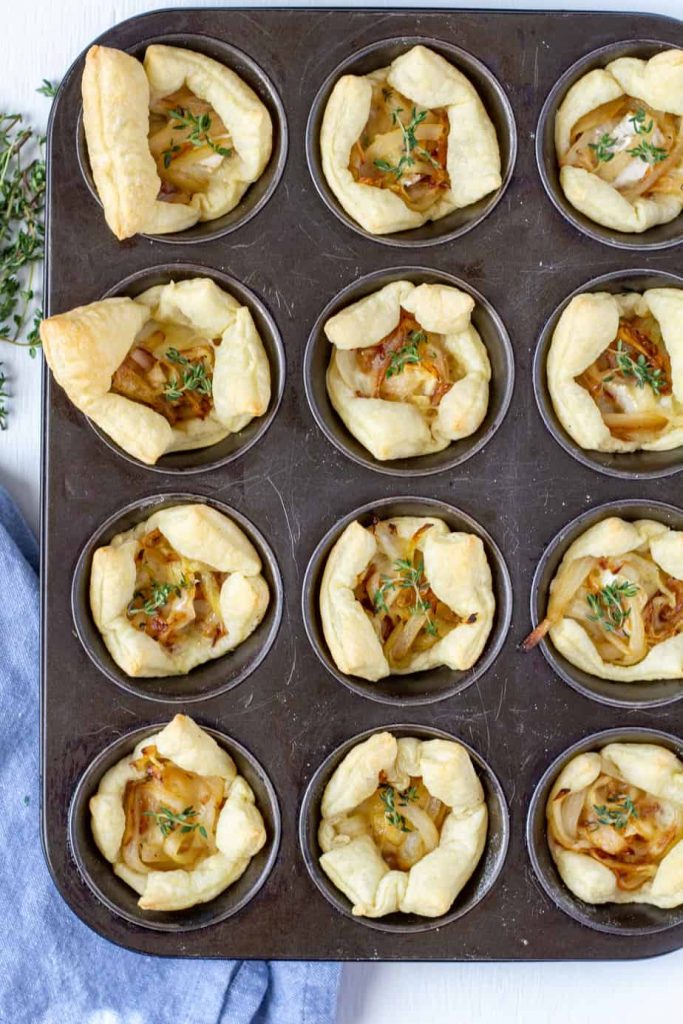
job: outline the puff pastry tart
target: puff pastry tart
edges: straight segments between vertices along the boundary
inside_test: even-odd
[[[683,50],[668,50],[657,54],[647,61],[631,57],[618,58],[603,69],[594,69],[578,80],[569,90],[557,112],[555,123],[555,145],[560,168],[560,184],[569,202],[584,215],[603,226],[627,233],[640,233],[655,225],[674,220],[683,208]]]
[[[491,371],[487,351],[470,319],[475,300],[455,287],[438,284],[413,285],[410,281],[396,281],[342,310],[325,323],[325,334],[334,347],[327,374],[327,388],[331,403],[348,429],[378,460],[415,457],[443,450],[453,441],[472,435],[479,427],[487,412]]]
[[[387,234],[417,227],[476,202],[501,186],[501,163],[496,132],[474,87],[466,77],[441,56],[420,44],[395,59],[390,65],[364,76],[345,75],[335,84],[324,112],[320,138],[323,171],[328,183],[344,210],[370,234]]]
[[[112,865],[114,873],[141,895],[137,905],[143,910],[170,911],[185,909],[214,899],[242,875],[266,841],[266,832],[250,786],[238,773],[231,756],[191,719],[178,714],[162,731],[141,741],[131,755],[122,759],[104,774],[90,804],[92,832],[99,850]]]
[[[683,289],[662,288],[622,294],[586,293],[572,299],[562,314],[554,333],[547,359],[548,386],[555,410],[564,428],[582,448],[606,452],[663,451],[683,445]]]
[[[560,773],[551,791],[547,806],[548,840],[551,852],[563,881],[574,894],[586,903],[646,903],[662,908],[673,908],[683,903],[683,763],[668,749],[648,743],[611,743],[598,752],[582,753],[571,760]]]
[[[589,528],[567,550],[551,585],[546,617],[524,643],[525,650],[533,647],[548,632],[555,647],[572,664],[592,675],[617,682],[683,678],[683,534],[653,520],[628,521],[611,516]]]
[[[105,299],[43,320],[40,331],[47,363],[72,402],[128,453],[151,466],[165,453],[209,446],[242,429],[255,417],[266,412],[270,399],[270,371],[268,358],[249,310],[208,278],[194,278],[149,289],[134,299],[126,297]]]
[[[90,600],[93,618],[113,659],[131,677],[158,677],[183,674],[198,665],[231,651],[246,639],[261,622],[269,602],[269,589],[261,573],[261,560],[243,531],[230,518],[207,506],[186,504],[162,509],[132,529],[115,536],[108,545],[97,549],[93,556],[90,587]]]
[[[378,521],[366,528],[356,520],[347,526],[331,550],[323,574],[320,593],[320,609],[324,633],[332,658],[341,672],[375,682],[389,675],[413,673],[444,665],[458,671],[471,667],[481,654],[492,625],[495,607],[491,574],[482,541],[471,533],[451,532],[442,519],[404,516]]]
[[[376,918],[399,911],[429,917],[437,917],[447,912],[479,862],[485,845],[488,817],[483,790],[467,751],[458,743],[441,739],[423,741],[410,737],[395,738],[390,732],[381,732],[354,747],[335,770],[323,794],[318,838],[321,849],[320,865],[336,887],[351,901],[353,915]]]
[[[83,117],[91,168],[108,226],[120,240],[140,232],[160,234],[185,230],[199,221],[210,221],[234,209],[249,186],[261,176],[272,150],[272,126],[269,112],[253,91],[233,70],[202,54],[176,47],[150,44],[142,63],[123,51],[95,45],[88,51],[82,81]]]

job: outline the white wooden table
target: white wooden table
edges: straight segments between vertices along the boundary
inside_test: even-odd
[[[683,951],[654,960],[615,964],[587,963],[473,964],[352,964],[344,969],[338,1024],[453,1024],[487,1024],[500,1021],[504,1024],[574,1024],[578,1015],[606,1021],[624,1012],[633,1020],[680,1019],[683,1002]],[[173,5],[171,0],[3,0],[3,72],[0,87],[0,108],[24,112],[37,124],[46,123],[50,103],[34,92],[43,77],[58,81],[72,61],[93,38],[113,24],[141,12]],[[0,481],[13,493],[34,529],[38,525],[40,429],[40,357],[31,361],[27,353],[0,346],[0,357],[12,388],[10,428],[0,435]],[[497,3],[500,7],[525,9],[644,10],[675,16],[683,14],[682,0],[588,0],[523,0],[519,3]],[[496,5],[495,0],[444,3],[434,0],[430,3],[371,0],[365,6],[394,8],[404,6],[488,8]],[[343,6],[321,0],[289,3],[268,6]],[[211,0],[178,0],[178,6],[212,6]],[[214,6],[230,6],[230,0],[220,0]]]

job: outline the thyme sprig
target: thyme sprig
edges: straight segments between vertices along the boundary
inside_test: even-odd
[[[419,364],[421,357],[419,351],[419,344],[427,340],[426,332],[413,330],[408,334],[406,344],[392,354],[390,362],[385,375],[387,379],[392,377],[401,373],[406,365],[411,364]]]
[[[613,147],[617,144],[617,139],[607,133],[603,133],[596,143],[589,143],[589,147],[594,153],[598,163],[607,162],[611,161],[614,157]]]
[[[619,583],[615,582],[607,584],[596,594],[587,594],[586,599],[592,614],[585,614],[588,619],[596,622],[608,633],[619,633],[628,639],[629,635],[626,631],[625,626],[626,621],[630,614],[630,608],[624,609],[622,602],[624,598],[633,597],[640,590],[638,585],[628,581]]]
[[[610,825],[617,830],[623,830],[626,826],[630,818],[638,818],[639,814],[631,798],[627,796],[625,797],[617,796],[610,802],[614,806],[600,805],[592,805],[598,819],[594,826],[596,829],[598,824]],[[620,804],[616,801],[622,801]]]
[[[637,134],[649,134],[652,130],[653,126],[653,122],[652,118],[646,125],[646,113],[644,108],[638,108],[634,114],[627,119],[632,123],[634,130]]]
[[[3,364],[0,364],[0,431],[7,429],[7,408],[4,401],[10,397],[6,389],[7,381],[7,377],[1,368]]]
[[[414,165],[415,159],[412,154],[415,150],[423,157],[429,160],[433,166],[440,166],[425,149],[418,146],[415,131],[419,125],[427,116],[429,112],[425,110],[418,113],[416,107],[413,106],[409,124],[404,124],[400,116],[404,108],[398,107],[392,111],[392,122],[400,128],[402,134],[403,146],[404,151],[395,165],[384,159],[378,159],[374,161],[374,165],[384,172],[394,174],[397,180],[401,178],[406,168]]]
[[[128,616],[141,612],[150,617],[166,605],[172,596],[181,597],[181,590],[189,586],[184,574],[177,583],[163,583],[153,580],[150,585],[150,597],[145,599],[141,606],[134,605],[136,600],[145,597],[144,592],[139,590],[134,592],[133,598],[128,607]]]
[[[166,385],[163,392],[165,398],[170,401],[178,401],[186,391],[194,391],[201,395],[212,396],[212,382],[209,376],[203,359],[198,362],[194,363],[184,357],[176,348],[169,348],[166,353],[166,358],[171,362],[183,368],[182,382],[179,377],[173,377]]]
[[[667,150],[656,146],[650,142],[643,140],[635,147],[626,151],[632,156],[637,157],[652,166],[666,159],[668,155]]]
[[[196,818],[199,812],[190,806],[179,813],[174,812],[165,805],[161,805],[158,812],[146,811],[142,815],[153,818],[165,838],[179,827],[182,835],[198,830],[200,835],[204,838],[208,838],[206,828],[198,822],[192,822],[191,818]]]
[[[643,388],[647,385],[650,386],[655,396],[659,396],[667,382],[662,369],[654,367],[641,352],[635,360],[628,354],[622,341],[618,340],[616,352],[616,360],[619,371],[626,377],[634,377],[637,388]],[[614,373],[604,378],[606,383],[613,379]]]
[[[232,155],[233,149],[218,145],[209,135],[212,123],[211,116],[207,113],[196,115],[181,106],[169,111],[169,119],[173,122],[171,126],[174,130],[183,129],[188,132],[185,141],[190,143],[194,147],[201,147],[205,145],[221,156],[228,157]],[[183,148],[174,141],[167,149],[162,152],[164,167],[168,168],[175,155]]]
[[[374,603],[376,611],[383,611],[388,613],[389,609],[386,602],[386,594],[393,589],[413,590],[414,603],[410,610],[411,614],[424,614],[428,617],[424,627],[427,633],[432,636],[438,636],[437,626],[430,619],[431,603],[423,597],[430,585],[424,575],[424,563],[422,558],[415,567],[410,561],[403,559],[398,559],[394,561],[395,576],[382,575],[380,586],[376,591],[374,597]]]
[[[396,793],[394,787],[385,783],[380,786],[380,799],[385,806],[384,816],[389,823],[403,832],[408,832],[412,831],[405,817],[396,807],[396,800],[398,796],[399,807],[406,807],[408,803],[417,801],[417,790],[415,786],[411,786],[403,792]]]

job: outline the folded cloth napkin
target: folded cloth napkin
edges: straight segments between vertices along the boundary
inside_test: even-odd
[[[89,930],[67,907],[53,885],[43,858],[39,834],[38,591],[36,542],[5,491],[0,487],[0,577],[4,583],[4,598],[0,603],[0,838],[3,851],[0,864],[0,1021],[9,1024],[327,1024],[334,1020],[340,966],[332,963],[171,960],[144,956],[116,947]]]

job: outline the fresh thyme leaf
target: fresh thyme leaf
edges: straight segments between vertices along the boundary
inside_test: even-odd
[[[406,819],[396,808],[395,804],[396,794],[394,788],[388,784],[382,784],[380,787],[380,799],[385,806],[384,816],[389,823],[403,832],[409,832],[413,830],[408,825]],[[401,805],[406,807],[406,802]]]
[[[199,812],[191,806],[186,808],[180,813],[174,812],[165,805],[161,805],[158,812],[146,811],[142,815],[153,818],[165,838],[179,827],[181,834],[191,833],[197,829],[203,838],[207,838],[206,828],[198,822],[192,822],[191,818],[196,818]]]
[[[46,97],[51,98],[55,98],[60,83],[52,83],[47,79],[43,79],[42,84],[36,91]]]
[[[606,585],[596,594],[587,594],[586,599],[592,614],[585,615],[589,620],[597,622],[607,632],[619,632],[625,637],[630,637],[625,628],[625,623],[630,614],[630,609],[623,609],[622,599],[635,596],[639,589],[638,585],[627,581],[620,583],[615,582]]]
[[[638,108],[635,113],[635,114],[628,118],[633,125],[634,129],[637,134],[647,134],[651,132],[653,127],[653,120],[650,120],[648,124],[645,123],[646,113],[644,108]]]
[[[148,616],[152,616],[167,604],[171,596],[181,597],[181,590],[188,586],[187,578],[183,574],[177,584],[171,583],[160,583],[156,580],[152,580],[149,589],[151,595],[147,598],[143,591],[135,591],[127,610],[128,615],[132,616],[141,612]],[[136,605],[135,601],[141,598],[146,598],[141,605]]]
[[[635,360],[627,353],[622,341],[620,339],[617,345],[617,365],[624,376],[634,377],[637,388],[643,388],[648,384],[657,397],[662,389],[666,384],[666,380],[661,369],[653,367],[642,352]]]
[[[418,798],[417,786],[410,786],[400,794],[400,802],[403,807],[409,802],[415,802]]]
[[[668,155],[667,150],[656,146],[647,141],[643,140],[635,147],[627,151],[631,156],[638,157],[643,161],[653,166],[657,163],[666,159]]]
[[[413,150],[431,162],[433,166],[440,167],[439,163],[425,150],[417,145],[417,140],[415,134],[416,129],[428,115],[429,111],[425,109],[419,113],[413,105],[410,123],[405,125],[399,116],[403,112],[403,108],[397,107],[392,112],[392,122],[401,128],[404,151],[397,164],[393,165],[384,159],[375,160],[374,165],[384,172],[394,174],[397,180],[401,178],[405,169],[415,164]]]
[[[606,805],[592,805],[596,814],[598,823],[611,826],[618,830],[623,830],[628,822],[630,818],[638,818],[639,814],[631,798],[625,796],[622,803],[616,803],[622,798],[616,797],[614,801],[610,801],[615,805],[610,807]]]
[[[376,591],[374,597],[375,610],[388,613],[389,609],[386,602],[386,593],[392,589],[409,590],[414,591],[414,603],[410,610],[412,615],[424,614],[428,617],[424,627],[429,636],[438,636],[438,630],[430,618],[431,604],[422,596],[429,588],[429,584],[424,575],[424,564],[422,559],[415,567],[408,559],[396,559],[393,568],[398,575],[391,577],[385,575],[381,576],[381,585]]]
[[[595,144],[590,143],[589,147],[595,154],[598,163],[611,161],[615,154],[611,151],[618,141],[608,133],[604,133]]]
[[[209,134],[212,122],[209,113],[196,115],[182,107],[171,109],[168,116],[174,130],[184,130],[188,133],[185,140],[195,147],[207,146],[221,156],[228,157],[232,155],[234,149],[221,146],[212,139]],[[182,146],[174,143],[162,152],[164,167],[168,168],[175,155],[181,150]]]
[[[194,391],[201,395],[212,396],[212,382],[209,376],[203,359],[195,363],[190,361],[174,348],[169,348],[166,353],[166,358],[171,362],[183,368],[182,380],[177,377],[170,379],[163,392],[166,399],[170,401],[178,401],[186,391]]]
[[[386,372],[386,378],[388,379],[401,373],[406,365],[411,364],[418,364],[420,361],[419,344],[426,341],[427,337],[425,333],[421,331],[411,331],[408,336],[406,344],[392,354],[390,362]]]

